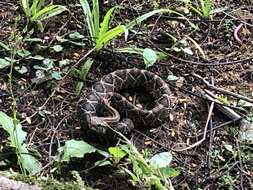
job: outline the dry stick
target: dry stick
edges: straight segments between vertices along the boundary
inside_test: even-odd
[[[93,52],[95,51],[95,47],[90,50],[81,58],[69,69],[62,79],[57,85],[53,91],[47,99],[43,104],[43,105],[39,107],[37,111],[35,111],[31,116],[27,117],[30,118],[30,119],[35,116],[38,112],[44,108],[49,101],[55,94],[57,90],[62,84],[66,77],[68,76],[72,69],[79,65],[81,61],[82,61],[86,58]],[[26,120],[25,118],[22,122],[21,120],[21,124],[27,121]]]
[[[212,151],[213,137],[213,121],[211,116],[209,124],[209,146],[208,157],[207,162],[208,162],[207,164],[209,169],[209,173],[210,175],[211,163],[211,157]]]
[[[71,19],[73,15],[71,15],[69,19],[61,26],[57,32],[53,37],[51,41],[48,43],[48,47],[51,46],[51,45],[59,34],[60,34],[60,32],[64,29]]]
[[[240,146],[237,138],[236,141],[236,147],[238,155],[239,160],[239,164],[238,168],[240,169],[240,184],[242,190],[244,190],[243,183],[243,177],[242,173],[243,173],[241,170],[243,168],[242,157],[241,159]]]
[[[208,179],[215,179],[219,178],[223,176],[228,172],[234,168],[239,162],[240,161],[238,161],[234,162],[228,169],[228,165],[224,165],[221,169],[220,167],[220,170],[213,174],[211,174],[213,175],[207,178]],[[227,169],[225,171],[217,175],[216,175],[218,172],[224,170],[222,169]]]
[[[51,162],[52,158],[51,160],[52,147],[54,138],[58,129],[63,121],[68,117],[70,116],[68,115],[67,115],[63,118],[62,118],[58,124],[53,131],[53,132],[50,142],[48,155],[49,157],[49,162]]]
[[[179,149],[174,150],[176,151],[183,151],[191,149],[199,145],[204,141],[205,141],[208,127],[212,114],[214,106],[214,102],[212,102],[210,106],[208,115],[205,127],[203,136],[201,140],[196,142],[196,143],[193,144],[185,148]]]
[[[243,62],[252,60],[253,58],[253,56],[251,57],[240,60],[230,61],[217,63],[201,62],[197,62],[184,59],[180,58],[177,57],[170,54],[166,54],[170,57],[176,60],[191,64],[195,65],[206,66],[215,66],[226,65],[239,64]],[[163,63],[159,63],[158,64],[163,65],[167,65],[169,64]]]
[[[221,88],[215,86],[211,84],[199,75],[198,75],[194,73],[192,75],[202,80],[207,86],[209,88],[213,90],[221,92],[237,98],[240,99],[244,100],[248,102],[253,103],[253,100],[252,99],[239,94],[234,93],[230,91],[225,90]]]
[[[208,157],[208,161],[207,159],[208,163],[209,173],[210,175],[211,163],[211,158],[212,150],[213,136],[213,126],[212,117],[210,118],[209,127],[209,146]],[[214,83],[213,77],[212,76],[212,86]]]

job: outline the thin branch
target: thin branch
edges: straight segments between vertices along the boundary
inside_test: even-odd
[[[239,94],[234,93],[230,91],[226,90],[222,88],[217,87],[211,84],[206,80],[202,77],[201,76],[194,73],[192,75],[200,79],[206,84],[208,88],[213,90],[218,91],[222,93],[227,94],[231,96],[236,97],[236,98],[241,99],[248,102],[253,103],[253,99],[247,97]]]

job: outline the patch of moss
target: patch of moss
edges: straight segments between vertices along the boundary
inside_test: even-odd
[[[79,183],[73,180],[74,181],[64,181],[58,180],[48,176],[49,177],[36,177],[21,175],[22,174],[15,176],[15,180],[24,182],[30,184],[34,184],[40,187],[44,190],[95,190],[89,187],[88,187],[81,183]]]

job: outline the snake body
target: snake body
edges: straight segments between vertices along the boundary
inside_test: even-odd
[[[83,103],[80,104],[79,109],[79,115],[87,126],[99,132],[106,133],[106,127],[97,127],[100,125],[110,125],[119,128],[123,125],[127,128],[131,128],[129,123],[133,122],[134,125],[149,126],[153,126],[160,123],[168,116],[171,105],[171,98],[170,100],[171,92],[166,82],[162,80],[159,76],[149,71],[134,68],[130,69],[117,70],[102,77],[101,80],[93,85],[91,91],[86,98]],[[155,106],[150,110],[138,107],[128,101],[125,97],[118,93],[116,93],[123,89],[134,88],[137,87],[144,87],[155,100]],[[112,110],[109,112],[114,113],[113,116],[102,117],[98,115],[99,111],[106,106],[108,110]]]

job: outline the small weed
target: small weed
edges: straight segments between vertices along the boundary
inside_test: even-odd
[[[51,4],[46,6],[44,6],[45,2],[45,0],[33,0],[31,5],[30,6],[29,0],[21,0],[21,5],[26,16],[31,22],[36,22],[40,31],[42,32],[43,30],[43,26],[41,21],[57,15],[58,15],[64,11],[68,10],[67,9],[65,6],[59,5],[55,5]]]
[[[157,51],[151,50],[153,49],[148,48],[142,49],[144,48],[139,48],[131,47],[133,48],[127,47],[129,48],[117,48],[116,47],[115,52],[122,53],[127,53],[141,55],[143,57],[144,63],[146,67],[147,68],[153,65],[154,65],[155,62],[166,58],[169,56],[165,54],[165,53]]]
[[[87,0],[80,0],[80,3],[87,21],[89,34],[93,41],[94,41],[94,45],[97,51],[98,51],[108,44],[110,41],[125,33],[125,39],[127,39],[128,34],[128,30],[132,29],[135,25],[139,24],[143,21],[156,14],[161,13],[173,13],[182,17],[185,18],[183,15],[175,11],[168,9],[160,9],[152,11],[138,17],[134,20],[124,25],[120,24],[110,30],[110,24],[112,21],[114,17],[115,10],[121,8],[117,6],[110,8],[104,17],[102,22],[100,24],[99,17],[100,19],[99,6],[99,1],[97,0],[92,0],[92,11],[89,4]],[[191,25],[191,26],[195,26],[193,24],[186,19]]]
[[[150,158],[148,153],[146,150],[142,155],[137,149],[125,136],[118,132],[115,132],[124,139],[125,142],[126,143],[118,147],[113,147],[109,148],[109,152],[111,153],[112,157],[112,161],[118,163],[122,158],[127,157],[127,163],[122,166],[123,171],[124,171],[131,176],[133,185],[140,185],[144,188],[151,189],[155,188],[159,190],[164,190],[173,189],[170,179],[177,176],[181,173],[174,169],[169,166],[172,160],[172,156],[170,152],[165,152],[159,153]],[[125,165],[131,165],[131,169]]]
[[[184,2],[187,7],[188,7],[193,11],[203,18],[206,19],[211,19],[213,14],[226,10],[226,8],[214,8],[214,4],[213,0],[198,0],[196,4],[194,4],[193,5],[192,0],[180,0],[178,1]]]
[[[13,91],[13,77],[14,63],[16,62],[15,57],[17,55],[21,56],[23,55],[20,50],[20,48],[23,42],[23,39],[21,35],[13,30],[10,39],[12,39],[11,43],[7,47],[7,44],[5,48],[10,53],[10,57],[5,57],[4,62],[2,58],[0,61],[0,68],[3,68],[9,65],[10,69],[8,76],[9,90],[12,102],[11,111],[12,109],[12,117],[10,117],[4,113],[0,111],[0,125],[9,135],[8,140],[9,138],[10,147],[14,147],[18,160],[18,164],[22,173],[25,174],[28,172],[33,173],[40,171],[40,164],[36,158],[29,153],[27,146],[24,142],[26,138],[26,132],[22,130],[22,127],[17,118],[17,105],[16,98]],[[17,22],[20,20],[17,18],[15,23],[14,28],[16,28]],[[23,51],[24,55],[26,53]]]
[[[26,174],[27,170],[30,173],[36,173],[40,171],[41,167],[41,165],[37,159],[31,153],[28,149],[28,145],[24,143],[27,134],[26,132],[22,130],[22,128],[21,124],[17,122],[18,121],[8,116],[4,113],[0,111],[0,126],[8,133],[9,145],[14,148],[18,159],[18,163],[23,174]]]
[[[86,76],[88,73],[93,63],[93,61],[90,57],[81,67],[80,69],[73,68],[72,72],[71,70],[72,75],[73,75],[81,80],[82,81],[78,81],[76,85],[76,92],[79,94],[81,91],[83,87]]]

